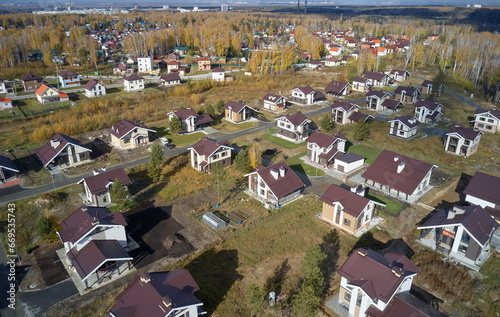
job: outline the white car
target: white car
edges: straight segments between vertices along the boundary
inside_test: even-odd
[[[164,145],[168,145],[169,143],[168,139],[164,137],[161,137],[160,140]]]

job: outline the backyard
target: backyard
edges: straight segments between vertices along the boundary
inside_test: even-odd
[[[287,149],[293,149],[301,146],[306,144],[306,141],[299,143],[294,143],[274,135],[272,134],[276,134],[277,130],[277,128],[271,128],[267,133],[262,136],[262,139],[266,140],[275,144],[279,146],[281,146]]]
[[[307,155],[307,151],[305,151],[295,156],[291,157],[286,160],[286,163],[294,170],[308,175],[309,176],[321,176],[325,174],[326,173],[322,170],[307,164],[301,159],[300,158],[305,156]]]

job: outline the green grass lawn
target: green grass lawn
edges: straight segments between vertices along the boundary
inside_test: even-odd
[[[272,128],[269,132],[262,136],[262,139],[266,140],[284,148],[291,149],[297,148],[307,143],[305,141],[298,144],[294,143],[278,137],[271,135],[276,133],[277,129],[276,128]]]
[[[355,153],[363,156],[367,158],[366,159],[365,163],[368,164],[372,164],[373,162],[383,150],[369,146],[363,145],[350,145],[349,147],[348,145],[347,153]]]
[[[286,160],[286,163],[294,170],[303,173],[307,174],[309,176],[320,176],[325,174],[324,170],[318,169],[305,163],[299,158],[304,156],[308,153],[305,151],[301,153]]]
[[[206,135],[201,132],[198,132],[190,134],[174,135],[164,128],[160,127],[161,128],[154,128],[157,132],[157,134],[161,137],[165,137],[174,145],[179,147],[180,146],[184,146],[193,144],[197,142]]]
[[[20,110],[14,106],[13,108],[0,111],[0,120],[9,120],[23,118],[24,116]],[[14,105],[16,105],[18,101],[14,101]]]
[[[392,216],[397,216],[404,206],[401,202],[379,195],[375,194],[371,193],[366,194],[365,197],[379,203],[385,204],[387,206],[385,207],[381,207],[382,214],[383,213],[385,213]]]
[[[39,114],[49,112],[57,109],[68,108],[71,106],[71,101],[42,105],[33,99],[23,100],[16,101],[16,103],[27,116]]]
[[[225,120],[221,120],[221,123],[216,125],[212,126],[214,129],[218,130],[223,133],[231,133],[243,130],[252,128],[258,126],[258,122],[248,122],[237,124],[232,123]]]

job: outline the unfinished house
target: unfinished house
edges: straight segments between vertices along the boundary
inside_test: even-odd
[[[231,122],[235,123],[239,123],[244,122],[250,119],[257,110],[248,106],[244,101],[236,102],[231,100],[224,105],[225,115],[225,119]]]
[[[483,132],[476,130],[472,128],[467,128],[461,127],[457,124],[448,131],[445,135],[444,140],[444,145],[446,153],[454,154],[460,156],[467,157],[477,151],[478,145],[480,141],[481,136]]]
[[[418,89],[419,88],[411,87],[398,86],[394,92],[396,95],[395,99],[399,100],[404,103],[413,103],[417,102],[418,98],[421,93]]]
[[[335,101],[331,107],[332,109],[332,119],[335,124],[344,125],[342,124],[347,124],[351,123],[349,119],[349,118],[354,112],[358,112],[359,107],[355,104],[346,102],[336,101]]]
[[[326,98],[325,97],[324,94],[319,91],[312,88],[308,85],[301,87],[295,87],[291,92],[290,102],[301,105],[311,105]]]

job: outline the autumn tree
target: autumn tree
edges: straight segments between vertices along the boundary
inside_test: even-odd
[[[255,170],[258,166],[262,164],[262,151],[260,146],[257,142],[253,142],[250,146],[248,150],[248,154],[250,162],[250,166],[251,170]]]

